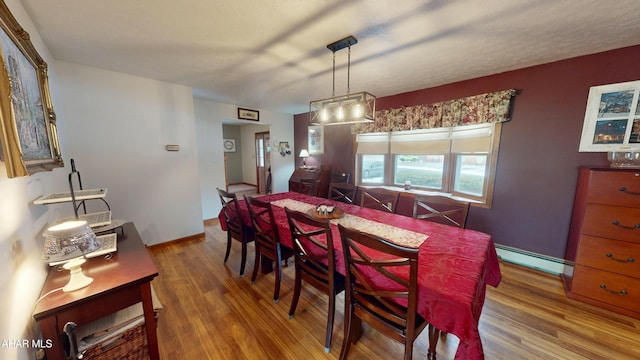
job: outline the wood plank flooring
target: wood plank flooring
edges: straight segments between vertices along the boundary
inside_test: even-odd
[[[325,354],[323,347],[327,302],[326,297],[309,287],[304,287],[295,317],[290,320],[287,315],[293,292],[293,265],[284,269],[279,303],[272,302],[274,274],[260,275],[254,284],[249,284],[253,267],[253,245],[250,245],[245,276],[239,278],[240,244],[234,241],[228,264],[223,264],[226,236],[215,220],[206,222],[204,239],[150,247],[150,252],[161,274],[152,283],[164,307],[159,314],[158,335],[161,359],[306,359],[337,359],[342,345],[344,294],[339,295],[331,351]],[[503,280],[498,288],[488,287],[487,296],[479,326],[487,360],[544,359],[610,359],[623,360],[640,359],[640,321],[566,298],[560,277],[501,262]],[[403,346],[366,327],[362,339],[350,349],[349,360],[400,359],[403,353]],[[453,359],[459,341],[454,335],[447,335],[440,340],[437,350],[438,359]],[[428,346],[428,334],[425,330],[415,342],[414,359],[425,359]]]

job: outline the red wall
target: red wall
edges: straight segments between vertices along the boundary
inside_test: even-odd
[[[512,88],[518,89],[512,108],[512,121],[503,124],[492,209],[472,207],[467,224],[468,228],[490,233],[496,243],[555,257],[564,258],[569,225],[579,166],[607,166],[606,153],[579,153],[578,149],[589,88],[594,86],[640,79],[640,66],[636,65],[640,54],[640,46],[634,46],[479,78],[377,99],[377,110],[435,102]],[[353,140],[348,126],[327,126],[325,130],[325,154],[308,159],[307,164],[331,164],[334,169],[354,172]],[[295,154],[307,146],[308,114],[299,114],[294,116]],[[374,94],[376,89],[367,89]]]

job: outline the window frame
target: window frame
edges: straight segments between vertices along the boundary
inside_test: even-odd
[[[443,176],[442,183],[442,189],[437,189],[428,187],[412,185],[412,188],[417,191],[437,192],[468,200],[475,206],[491,209],[497,169],[497,161],[501,132],[501,127],[502,123],[493,123],[491,124],[483,124],[491,126],[489,147],[487,151],[469,152],[452,152],[450,144],[448,153],[444,154]],[[476,154],[486,154],[486,161],[484,179],[482,190],[482,196],[477,196],[455,190],[456,170],[459,155],[473,155]],[[367,186],[388,186],[396,188],[402,188],[404,183],[398,184],[395,177],[400,155],[443,155],[442,153],[426,153],[418,154],[392,153],[389,145],[387,154],[374,154],[376,155],[385,155],[385,169],[382,184],[378,183],[362,182],[362,155],[374,155],[357,153],[356,160],[357,184]],[[453,128],[450,128],[449,142],[453,141]]]

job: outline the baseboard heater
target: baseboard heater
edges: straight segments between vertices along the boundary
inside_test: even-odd
[[[544,255],[512,247],[496,244],[495,246],[499,258],[505,261],[554,274],[559,275],[565,272],[565,267],[570,264],[566,260],[554,257]]]

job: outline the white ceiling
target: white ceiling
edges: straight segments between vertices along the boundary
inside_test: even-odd
[[[295,114],[308,111],[308,101],[332,96],[332,52],[325,46],[351,34],[359,40],[351,49],[351,92],[368,91],[379,97],[391,95],[626,46],[640,44],[640,0],[359,0],[57,0],[53,1],[21,0],[55,59],[191,86],[197,96],[250,108]],[[347,87],[347,49],[336,52],[336,95],[345,94]]]

